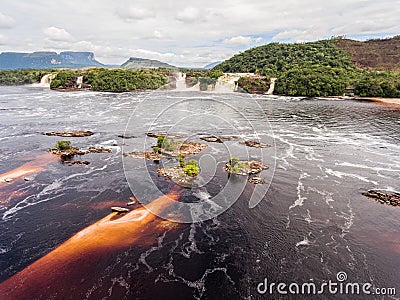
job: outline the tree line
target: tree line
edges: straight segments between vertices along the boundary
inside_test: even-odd
[[[265,76],[277,78],[275,90],[276,94],[313,97],[318,96],[336,96],[343,95],[346,90],[353,90],[356,95],[362,96],[385,97],[400,97],[400,71],[369,71],[356,68],[349,54],[337,47],[337,39],[331,39],[316,42],[291,44],[273,43],[251,49],[236,55],[216,66],[213,70],[219,70],[224,72],[245,73],[254,73]],[[250,84],[245,84],[247,90],[251,90]]]

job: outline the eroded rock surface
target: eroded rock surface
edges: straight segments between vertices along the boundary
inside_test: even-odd
[[[400,206],[400,193],[384,191],[376,190],[370,190],[366,192],[361,193],[363,194],[362,195],[372,198],[376,201],[382,204],[384,204],[392,206]]]
[[[242,142],[241,144],[245,145],[249,147],[258,148],[266,148],[271,147],[271,145],[263,143],[256,141],[247,140],[247,141]]]
[[[156,161],[162,160],[164,158],[162,154],[148,151],[138,151],[134,152],[124,153],[124,156],[139,159],[144,159]]]
[[[85,137],[90,136],[94,134],[92,131],[88,131],[80,130],[78,131],[72,131],[54,132],[50,132],[44,133],[44,135],[51,136],[70,137]]]

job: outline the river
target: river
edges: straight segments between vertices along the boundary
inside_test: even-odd
[[[184,223],[165,222],[161,220],[144,236],[123,247],[107,248],[96,260],[96,265],[85,265],[71,276],[65,272],[63,286],[53,286],[49,281],[47,290],[43,290],[42,299],[50,297],[69,299],[267,299],[278,299],[277,295],[260,295],[256,287],[268,277],[268,282],[322,282],[336,279],[337,272],[346,272],[349,282],[371,283],[375,287],[395,287],[399,296],[400,243],[400,208],[382,205],[360,194],[370,189],[400,190],[400,106],[372,102],[333,99],[323,100],[270,96],[257,96],[237,93],[183,92],[164,91],[136,93],[56,92],[43,88],[23,86],[19,87],[0,87],[0,173],[5,173],[35,159],[38,170],[27,175],[29,182],[22,179],[0,184],[0,281],[4,281],[33,263],[83,229],[108,215],[111,206],[122,205],[132,196],[154,199],[157,194],[150,191],[142,179],[147,173],[159,188],[168,191],[173,185],[170,180],[154,175],[158,164],[123,157],[123,153],[153,141],[145,136],[146,130],[182,133],[196,139],[197,134],[236,135],[240,137],[254,137],[254,127],[272,147],[265,150],[263,158],[271,168],[263,172],[268,180],[268,189],[254,208],[249,208],[249,202],[254,186],[242,180],[229,178],[222,168],[228,144],[237,156],[256,150],[242,148],[236,140],[224,144],[210,143],[205,151],[205,168],[216,166],[209,181],[196,189],[182,189],[180,196],[183,202],[208,201],[230,182],[227,198],[235,200],[211,218],[204,217],[202,222],[190,223],[191,213],[170,210],[162,217],[177,220],[172,214],[178,214]],[[88,166],[68,166],[46,155],[46,150],[62,138],[45,136],[44,132],[76,129],[96,132],[90,137],[69,139],[78,147],[100,146],[110,148],[113,153],[89,154],[83,157],[91,162]],[[128,140],[117,136],[124,134],[134,136]],[[332,295],[324,295],[328,299],[345,299]],[[243,186],[243,191],[237,192],[236,186]],[[243,112],[247,112],[247,118],[242,120]]]

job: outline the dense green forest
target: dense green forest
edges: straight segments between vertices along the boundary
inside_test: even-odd
[[[334,40],[324,40],[318,42],[290,44],[276,43],[272,43],[262,46],[250,49],[242,53],[238,54],[216,66],[213,70],[222,70],[223,72],[244,73],[255,73],[268,76],[275,77],[280,73],[295,68],[304,68],[316,65],[323,66],[329,66],[335,68],[352,69],[351,57],[337,47]]]
[[[169,78],[156,72],[157,71],[147,70],[142,70],[102,69],[92,69],[87,72],[84,77],[84,83],[89,84],[92,90],[99,91],[108,91],[119,92],[139,90],[157,89],[163,86],[169,82]]]
[[[63,70],[58,73],[56,77],[51,81],[51,89],[72,89],[76,88],[76,80],[78,76],[83,76],[83,86],[95,91],[100,91],[121,92],[152,89],[157,89],[163,86],[169,82],[168,77],[161,73],[151,70],[131,70],[113,69],[95,68],[97,69],[81,70]]]
[[[36,82],[40,82],[40,79],[46,74],[50,73],[52,71],[50,70],[39,70],[28,69],[24,70],[1,70],[0,73],[0,84],[1,86],[8,85],[18,85],[31,84]]]
[[[361,69],[354,61],[354,57],[345,48],[341,49],[338,45],[343,43],[341,38],[306,43],[299,43],[291,44],[273,43],[250,49],[234,56],[218,65],[212,69],[227,72],[252,73],[277,78],[275,93],[296,96],[334,96],[343,95],[347,88],[354,89],[355,95],[381,97],[399,97],[400,91],[400,80],[398,71],[373,71]],[[346,48],[350,47],[347,41]]]
[[[60,70],[55,77],[51,82],[50,87],[53,89],[57,89],[74,88],[76,84],[76,80],[78,76],[82,75],[82,72],[78,70]]]

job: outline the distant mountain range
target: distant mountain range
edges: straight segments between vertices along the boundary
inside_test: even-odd
[[[211,69],[213,68],[222,62],[220,61],[216,61],[218,62],[214,62],[207,65],[202,68],[209,70],[207,69]]]
[[[176,67],[166,63],[156,60],[147,59],[141,58],[132,57],[120,66],[123,68],[128,69],[141,69],[160,68],[176,68]]]
[[[130,58],[120,66],[116,65],[106,65],[101,63],[95,59],[94,53],[90,52],[81,52],[65,51],[60,53],[52,52],[40,51],[31,53],[9,52],[0,53],[0,70],[34,69],[70,68],[75,69],[90,67],[107,67],[111,68],[120,67],[126,69],[142,69],[165,68],[177,68],[177,67],[158,60],[133,57]],[[221,63],[219,61],[208,64],[203,69],[211,69]]]
[[[89,52],[78,52],[66,51],[59,54],[55,52],[38,52],[28,53],[6,52],[0,53],[0,69],[25,69],[29,68],[34,69],[61,68],[80,68],[93,66],[98,67],[105,66],[96,60],[93,53]]]

